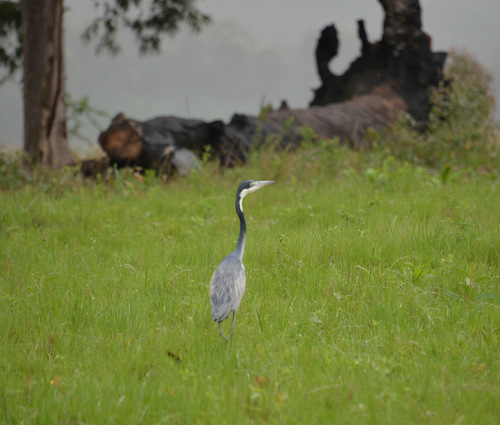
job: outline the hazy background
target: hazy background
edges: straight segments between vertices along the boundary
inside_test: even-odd
[[[359,54],[360,43],[357,37],[356,19],[364,19],[370,42],[381,38],[383,13],[377,0],[254,0],[249,2],[238,0],[200,0],[199,8],[211,15],[213,22],[196,35],[184,28],[175,38],[164,38],[162,52],[159,56],[140,57],[132,36],[123,31],[119,39],[122,49],[120,56],[94,55],[94,45],[84,45],[80,40],[80,35],[96,14],[91,0],[67,0],[65,19],[67,90],[75,100],[87,95],[93,107],[107,112],[110,116],[99,120],[103,130],[118,111],[140,120],[166,115],[228,121],[234,112],[256,114],[263,103],[278,105],[281,99],[287,99],[291,107],[306,107],[313,96],[310,90],[321,85],[315,69],[314,51],[319,32],[326,24],[335,23],[340,37],[339,56],[329,65],[334,73],[342,73]],[[482,63],[493,74],[496,99],[500,103],[500,45],[499,38],[500,0],[421,0],[423,28],[433,38],[433,50],[465,50]],[[0,146],[22,147],[22,116],[21,87],[13,81],[0,86]],[[99,130],[87,125],[83,131],[91,143],[83,143],[74,138],[70,139],[71,148],[80,150],[95,147]],[[500,119],[497,107],[496,118]]]

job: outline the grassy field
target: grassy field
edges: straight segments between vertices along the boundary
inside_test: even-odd
[[[500,420],[500,180],[496,176],[449,171],[436,173],[387,159],[372,163],[361,154],[340,151],[330,155],[307,152],[279,155],[268,152],[253,157],[249,165],[222,173],[208,164],[200,175],[163,184],[150,176],[142,182],[126,175],[105,183],[81,182],[69,174],[47,184],[33,184],[0,193],[0,424],[218,424],[276,423],[291,424],[498,424]],[[226,254],[234,249],[239,225],[233,208],[237,184],[246,178],[274,179],[278,182],[244,198],[248,229],[246,254],[247,289],[239,309],[232,345],[223,341],[211,319],[208,286],[213,271]],[[224,322],[224,331],[229,332],[230,321]]]

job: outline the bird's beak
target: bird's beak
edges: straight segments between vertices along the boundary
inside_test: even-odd
[[[261,187],[275,183],[275,181],[255,181],[253,184],[253,186],[255,186],[259,188]]]

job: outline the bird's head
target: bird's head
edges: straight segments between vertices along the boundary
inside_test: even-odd
[[[275,183],[274,181],[264,181],[246,180],[241,183],[239,187],[237,192],[240,196],[241,199],[249,193],[253,192],[261,188],[261,187]]]
[[[239,186],[237,192],[237,199],[239,202],[240,209],[242,209],[242,201],[245,196],[249,193],[253,192],[267,185],[275,183],[274,181],[262,181],[248,180],[244,180]]]

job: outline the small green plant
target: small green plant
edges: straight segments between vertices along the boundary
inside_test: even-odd
[[[94,141],[89,139],[82,131],[82,127],[87,123],[89,123],[94,127],[100,131],[102,131],[102,127],[99,123],[99,118],[109,118],[109,114],[102,110],[97,109],[90,104],[88,96],[85,96],[78,100],[74,100],[69,93],[66,93],[65,99],[66,105],[68,136],[76,138],[87,143],[90,147],[94,145]]]
[[[27,156],[22,153],[17,151],[11,152],[0,150],[0,190],[2,191],[15,189],[23,186],[31,182],[33,178],[33,176],[28,166]]]

